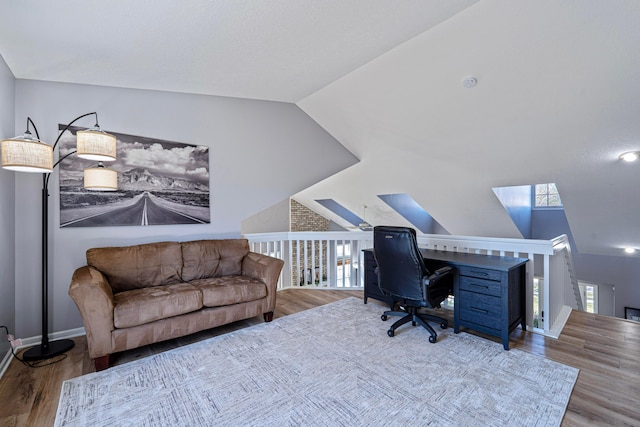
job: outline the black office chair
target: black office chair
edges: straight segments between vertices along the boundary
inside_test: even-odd
[[[387,332],[390,337],[395,336],[395,330],[400,326],[411,321],[413,326],[419,324],[430,332],[429,342],[435,343],[437,339],[437,334],[427,322],[431,321],[439,324],[443,330],[448,326],[447,320],[440,317],[418,312],[418,308],[439,308],[442,301],[452,293],[453,275],[452,267],[443,267],[431,274],[427,269],[417,244],[416,233],[414,229],[405,227],[378,226],[374,228],[374,254],[377,264],[378,284],[381,291],[392,299],[391,310],[384,312],[381,317],[384,322],[390,316],[403,316],[394,323]],[[397,304],[402,311],[394,310]]]

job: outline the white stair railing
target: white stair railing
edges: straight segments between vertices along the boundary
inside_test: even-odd
[[[526,283],[527,313],[527,324],[529,328],[546,335],[558,336],[572,308],[582,309],[582,299],[575,292],[577,285],[567,236],[563,235],[551,240],[516,239],[441,235],[420,235],[417,240],[421,247],[439,250],[525,258],[529,259],[526,270]],[[373,248],[373,232],[352,231],[347,232],[291,232],[248,234],[243,236],[249,240],[252,251],[274,256],[284,260],[285,264],[279,283],[279,289],[291,288],[363,289],[364,269],[362,249]],[[543,315],[538,321],[537,328],[533,328],[534,287],[533,282],[536,264],[542,262],[542,284],[539,294],[537,311]]]
[[[566,265],[570,277],[571,285],[571,289],[575,300],[575,304],[571,304],[572,308],[576,309],[580,311],[585,311],[584,307],[584,303],[581,291],[579,285],[573,262],[573,259],[570,245],[566,245],[563,251],[565,257]],[[567,301],[570,301],[571,297],[567,297]]]

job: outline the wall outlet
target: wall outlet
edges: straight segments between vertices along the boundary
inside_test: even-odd
[[[17,347],[22,345],[22,340],[20,339],[14,339],[10,341],[10,343],[11,347],[15,349]]]

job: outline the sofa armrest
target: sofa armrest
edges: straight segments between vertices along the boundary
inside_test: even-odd
[[[242,264],[242,275],[248,276],[261,281],[266,284],[267,290],[268,307],[266,311],[271,311],[275,310],[277,283],[284,264],[283,260],[273,257],[253,252],[249,252],[244,258]]]
[[[99,271],[93,267],[85,266],[74,271],[68,293],[74,301],[78,308],[82,317],[86,333],[89,352],[91,359],[112,354],[112,332],[114,328],[114,303],[112,290],[105,276]]]

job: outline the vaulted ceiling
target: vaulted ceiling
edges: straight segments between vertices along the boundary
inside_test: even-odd
[[[640,208],[640,165],[622,164],[617,157],[621,152],[640,149],[640,86],[635,81],[640,72],[640,3],[636,0],[543,0],[527,2],[484,0],[343,0],[303,1],[297,0],[205,1],[136,0],[125,4],[103,0],[52,2],[44,0],[24,0],[0,4],[0,53],[17,78],[170,91],[294,102],[360,159],[359,163],[295,195],[298,201],[330,217],[314,200],[332,198],[358,214],[366,204],[368,223],[405,223],[399,215],[377,198],[378,194],[408,193],[452,234],[521,237],[519,232],[491,188],[550,182],[557,183],[579,252],[618,256],[623,246],[640,247],[640,226],[636,218]],[[477,77],[477,87],[464,88],[462,82],[467,76]]]
[[[136,0],[120,3],[107,0],[67,0],[60,2],[41,0],[3,1],[0,7],[0,52],[17,78],[203,94],[290,102],[294,103],[404,42],[447,19],[478,0],[425,0],[413,1],[361,0],[188,0]]]

